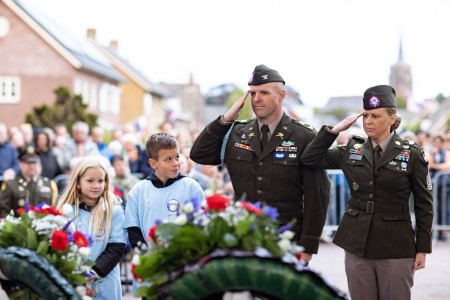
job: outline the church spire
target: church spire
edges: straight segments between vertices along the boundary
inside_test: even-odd
[[[402,41],[402,37],[400,37],[399,46],[398,62],[398,63],[402,63],[404,62],[403,59]]]

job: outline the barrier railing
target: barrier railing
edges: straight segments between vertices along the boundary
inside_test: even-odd
[[[343,214],[349,198],[349,188],[346,180],[341,170],[327,170],[331,185],[330,198],[326,222],[324,227],[322,236],[325,241],[330,241],[329,237],[336,231]],[[450,230],[450,171],[439,171],[432,177],[434,213],[433,230],[433,239],[436,240],[440,231]],[[415,220],[413,211],[412,213],[412,220]]]
[[[440,231],[450,230],[450,171],[439,171],[434,174],[432,178],[433,193],[434,213],[433,236],[435,240],[438,236]]]

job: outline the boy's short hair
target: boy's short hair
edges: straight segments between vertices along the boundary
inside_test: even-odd
[[[146,145],[146,149],[149,160],[150,159],[158,160],[159,156],[159,150],[173,149],[177,147],[178,146],[176,138],[170,134],[166,133],[156,133],[151,135],[147,141]]]
[[[125,161],[125,157],[122,155],[119,154],[117,155],[112,156],[111,160],[111,164],[114,165],[115,162],[120,161]]]

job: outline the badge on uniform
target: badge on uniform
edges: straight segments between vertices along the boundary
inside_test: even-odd
[[[356,190],[354,191],[359,190],[359,187],[357,183],[355,182],[353,182],[352,186],[353,190]]]
[[[284,159],[286,155],[284,154],[286,153],[280,152],[275,152],[274,154],[274,158],[278,160]]]
[[[286,147],[293,146],[294,144],[294,142],[290,141],[283,141],[281,145],[282,146]]]
[[[358,149],[357,150],[361,148],[363,146],[360,144],[354,144],[353,148],[354,146],[354,149]]]
[[[428,172],[426,180],[427,182],[427,189],[431,191],[432,189],[432,183],[430,174]]]
[[[236,142],[234,146],[240,148],[251,151],[253,151],[253,150],[251,146],[238,143],[237,144]]]
[[[350,154],[349,159],[356,160],[362,160],[363,155],[361,154]]]

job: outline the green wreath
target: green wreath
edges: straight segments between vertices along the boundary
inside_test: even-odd
[[[220,299],[226,291],[250,291],[252,295],[261,299],[318,299],[346,299],[346,295],[331,287],[316,273],[307,269],[297,270],[292,266],[277,259],[256,257],[227,256],[223,257],[208,258],[200,263],[185,269],[182,274],[178,274],[172,278],[172,282],[161,292],[158,298],[163,298],[172,300],[181,299],[185,300],[212,299]]]
[[[0,272],[12,282],[15,281],[20,283],[34,291],[37,295],[43,299],[55,300],[56,299],[72,300],[79,299],[77,292],[60,273],[57,269],[44,258],[32,250],[13,246],[14,247],[0,248]]]

